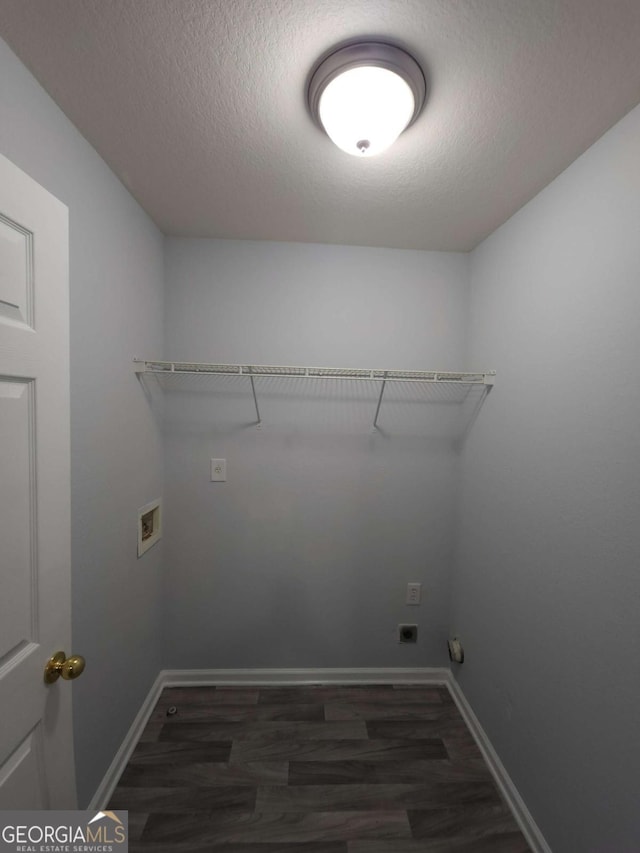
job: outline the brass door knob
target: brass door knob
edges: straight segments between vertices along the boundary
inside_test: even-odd
[[[54,683],[61,675],[64,680],[71,680],[76,678],[81,675],[85,668],[85,659],[81,656],[71,656],[67,658],[65,652],[59,651],[53,655],[45,666],[44,675],[45,682],[49,684]]]

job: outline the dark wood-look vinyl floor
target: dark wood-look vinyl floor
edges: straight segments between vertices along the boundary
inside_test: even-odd
[[[130,853],[382,853],[526,853],[530,850],[447,689],[439,686],[306,686],[261,688],[191,687],[165,689],[108,805],[110,809],[129,809]]]

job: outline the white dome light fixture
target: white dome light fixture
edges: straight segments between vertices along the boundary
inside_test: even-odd
[[[363,42],[338,49],[321,62],[312,75],[308,90],[308,102],[312,116],[337,146],[347,153],[360,157],[369,157],[380,153],[390,146],[407,127],[414,122],[422,109],[426,98],[426,84],[424,74],[415,59],[402,49],[390,44],[374,42]]]

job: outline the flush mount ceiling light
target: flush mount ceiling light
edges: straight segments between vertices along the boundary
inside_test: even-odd
[[[417,117],[423,107],[426,95],[425,77],[418,63],[404,50],[386,43],[366,42],[347,46],[337,50],[321,62],[312,75],[308,91],[308,101],[312,116],[337,146],[353,156],[368,157],[378,154],[388,148]]]

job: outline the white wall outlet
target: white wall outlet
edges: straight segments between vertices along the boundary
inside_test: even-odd
[[[210,478],[212,482],[226,482],[227,478],[226,467],[226,459],[211,459],[211,476]]]
[[[416,582],[412,582],[407,584],[406,605],[419,605],[421,600],[421,583]]]

